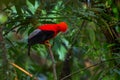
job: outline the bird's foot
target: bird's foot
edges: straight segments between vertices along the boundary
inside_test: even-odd
[[[46,40],[44,43],[46,46],[51,47],[51,43],[50,45],[49,40]]]

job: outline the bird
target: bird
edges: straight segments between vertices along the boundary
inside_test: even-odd
[[[30,50],[31,46],[35,45],[36,44],[47,44],[49,40],[55,38],[59,32],[66,32],[68,28],[68,26],[66,22],[59,22],[61,23],[51,24],[43,24],[39,26],[31,33],[30,34],[28,37],[28,54],[30,57]]]

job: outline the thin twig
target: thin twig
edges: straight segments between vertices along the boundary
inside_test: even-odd
[[[32,78],[33,76],[33,75],[24,69],[12,62],[10,62],[10,64],[23,72]]]
[[[29,76],[35,80],[38,80],[38,78],[33,76],[32,74],[27,71],[16,64],[12,62],[9,62],[10,64],[18,69],[23,72],[27,75]],[[33,77],[34,77],[35,78],[33,78]]]
[[[67,78],[80,72],[88,69],[102,64],[106,62],[111,61],[118,59],[120,59],[120,57],[116,58],[110,59],[102,61],[101,61],[88,67],[86,67],[82,69],[80,69],[66,76],[59,80],[65,80]]]
[[[54,76],[54,80],[58,80],[57,79],[56,66],[55,60],[51,47],[52,46],[48,46],[48,49],[52,60],[53,72]]]
[[[38,80],[38,78],[33,76],[32,74],[27,71],[16,64],[12,62],[9,62],[10,64],[18,69],[26,74],[32,78],[34,77],[34,80]]]

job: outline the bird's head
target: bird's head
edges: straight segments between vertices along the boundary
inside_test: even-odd
[[[68,27],[67,23],[63,22],[61,22],[58,24],[60,31],[65,32],[66,31]]]

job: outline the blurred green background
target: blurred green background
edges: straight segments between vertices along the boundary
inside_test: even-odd
[[[28,36],[38,25],[52,23],[58,23],[64,20],[68,24],[69,28],[67,32],[63,34],[60,33],[58,36],[50,41],[52,45],[52,50],[54,54],[56,62],[57,76],[59,80],[60,80],[69,74],[73,74],[64,80],[119,80],[120,78],[120,38],[120,0],[4,0],[0,0],[0,80],[34,80],[20,70],[9,64],[9,62],[13,62],[26,70],[41,80],[53,80],[52,63],[48,50],[44,45],[34,45],[31,50],[31,56],[27,56],[27,40]]]

